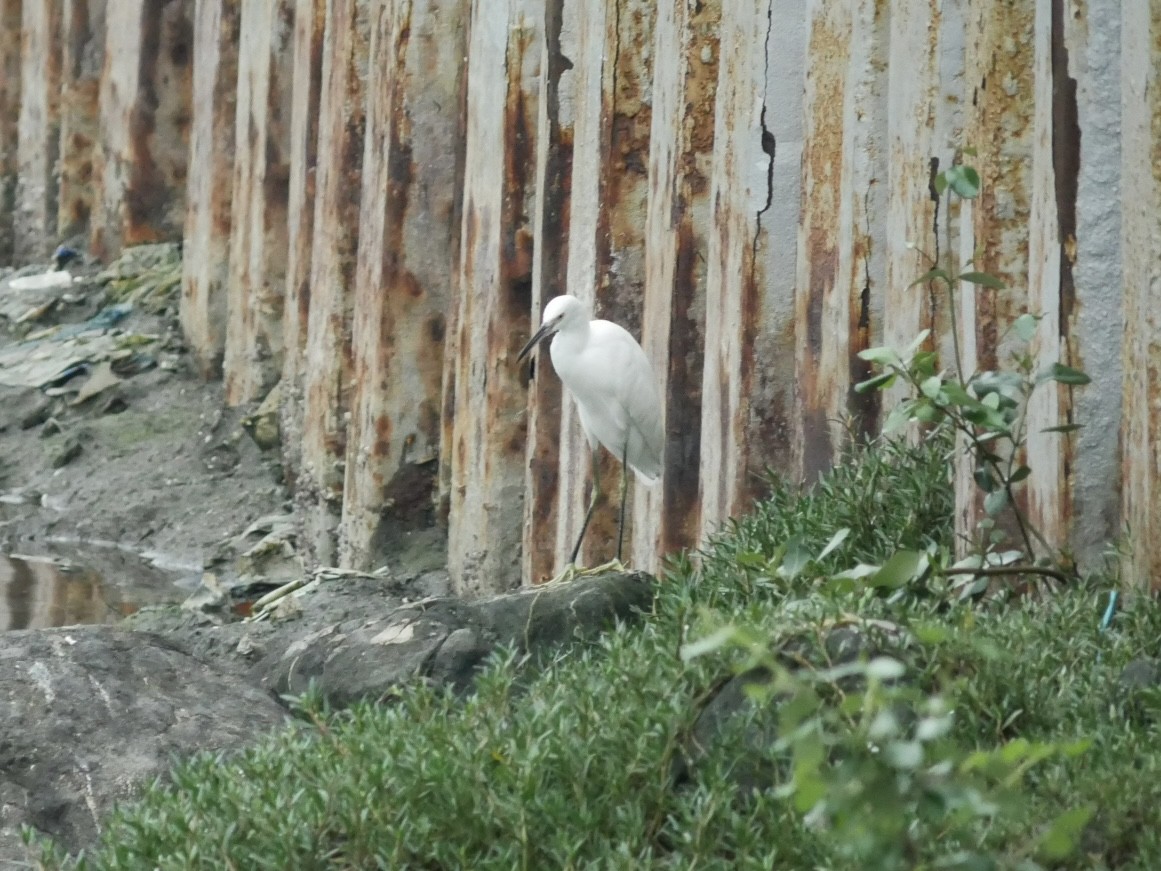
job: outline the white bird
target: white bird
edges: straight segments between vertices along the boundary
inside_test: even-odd
[[[593,494],[570,561],[574,567],[600,491],[597,453],[599,444],[632,469],[645,484],[655,483],[662,474],[665,437],[660,396],[654,371],[643,349],[626,329],[607,320],[592,320],[588,306],[575,296],[563,295],[551,299],[545,308],[542,324],[517,356],[520,361],[541,341],[551,336],[550,354],[555,370],[576,405],[579,418],[592,450]],[[621,504],[618,534],[617,563],[621,561],[628,473],[622,468]]]

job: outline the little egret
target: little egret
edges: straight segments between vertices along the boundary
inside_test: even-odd
[[[609,321],[591,318],[589,307],[575,296],[563,295],[551,299],[545,308],[542,324],[517,356],[520,361],[540,342],[551,336],[550,355],[557,374],[574,402],[591,450],[593,485],[591,499],[569,564],[574,567],[595,506],[600,494],[598,444],[602,445],[622,463],[621,501],[616,564],[621,561],[627,486],[627,465],[647,484],[653,484],[661,475],[663,464],[664,433],[660,395],[652,367],[643,349],[625,328]]]

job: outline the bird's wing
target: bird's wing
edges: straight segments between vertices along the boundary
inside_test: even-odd
[[[662,473],[665,436],[662,406],[659,393],[651,369],[636,379],[637,383],[632,402],[626,405],[626,413],[630,428],[630,441],[628,455],[629,464],[646,478],[655,480]]]
[[[633,341],[632,346],[626,345],[625,359],[621,367],[624,374],[618,396],[628,436],[628,463],[644,477],[654,480],[660,476],[663,466],[663,456],[665,439],[662,404],[654,371],[643,349]]]

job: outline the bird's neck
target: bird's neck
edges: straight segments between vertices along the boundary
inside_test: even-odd
[[[586,319],[578,323],[570,324],[567,329],[560,330],[554,337],[552,341],[552,350],[559,352],[567,352],[571,351],[578,352],[585,346],[589,338],[590,330],[590,324]]]

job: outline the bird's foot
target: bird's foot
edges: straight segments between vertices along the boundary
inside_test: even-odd
[[[629,569],[619,560],[615,559],[594,567],[585,568],[574,564],[569,564],[555,577],[546,583],[548,584],[566,583],[582,577],[588,577],[615,572],[625,572]]]

